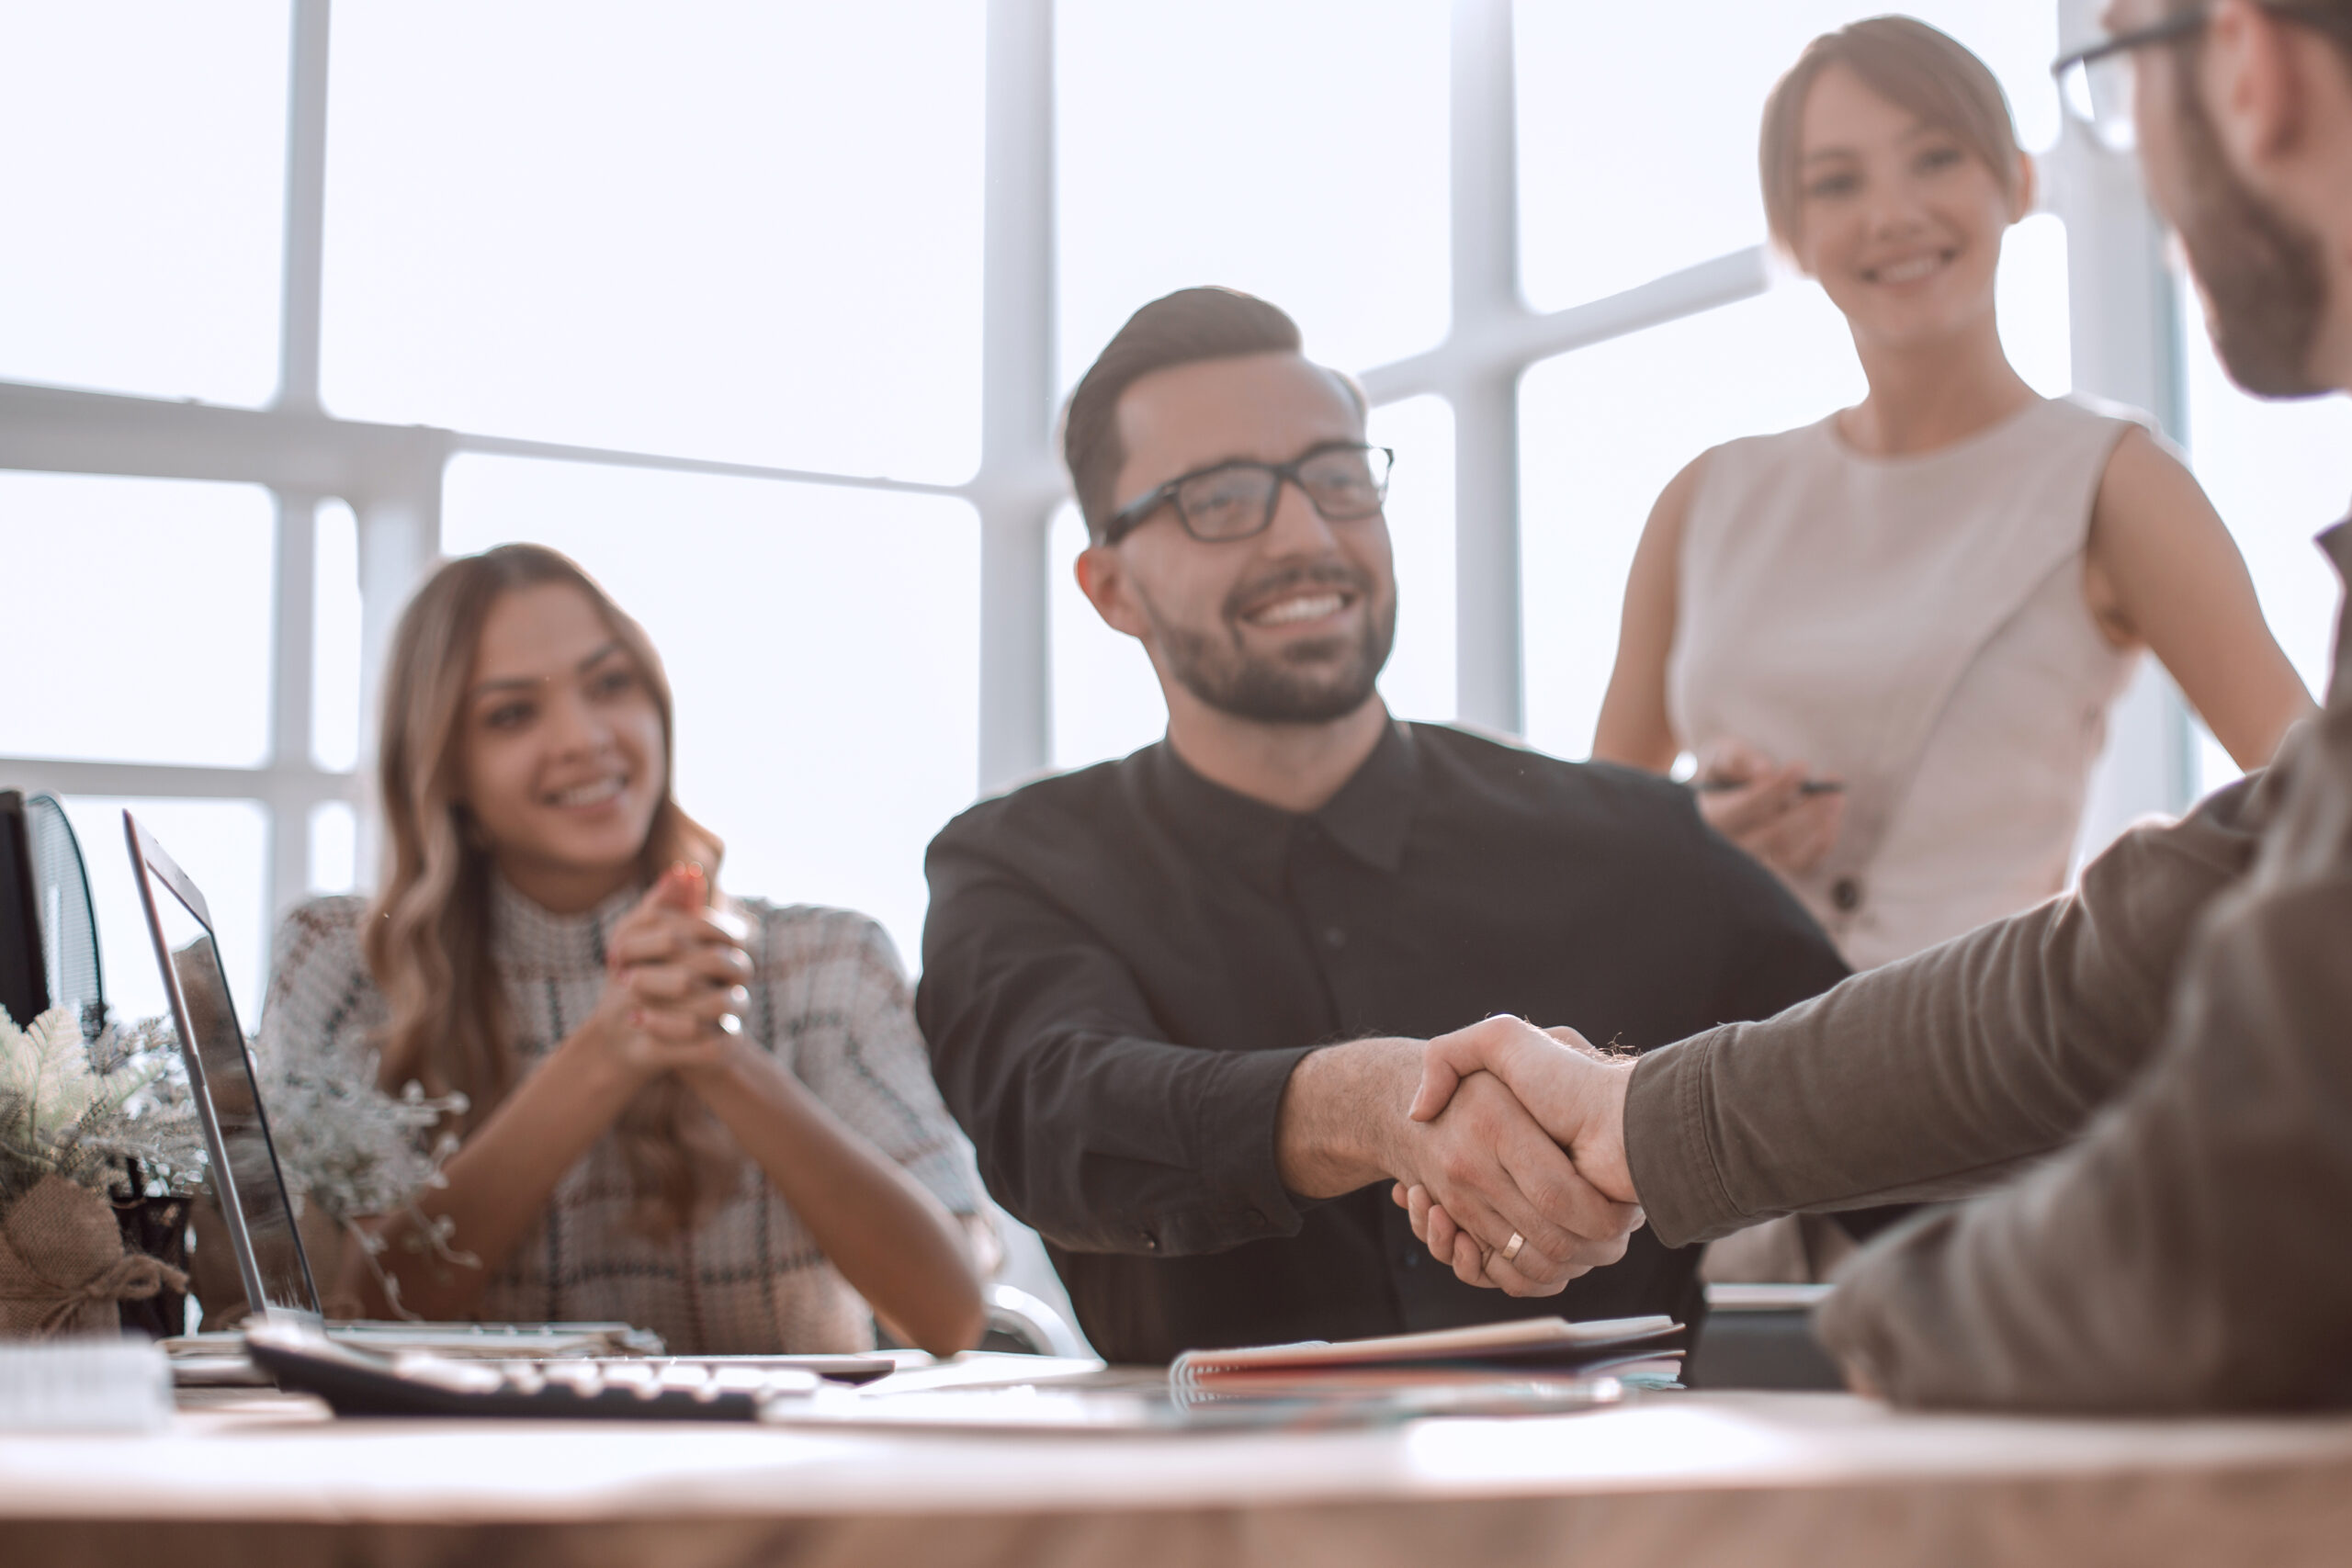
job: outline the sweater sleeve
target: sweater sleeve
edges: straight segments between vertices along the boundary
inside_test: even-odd
[[[1892,1236],[1859,1258],[1820,1321],[1825,1340],[1896,1403],[2114,1412],[2340,1406],[2352,1396],[2352,1254],[2343,1246],[2343,1216],[2352,1210],[2352,1055],[2343,1048],[2352,996],[2352,705],[2302,733],[2278,823],[2252,875],[2218,900],[2189,950],[2155,1051],[2132,1085],[2078,1142],[2010,1188]]]
[[[312,899],[292,909],[280,924],[273,946],[269,981],[256,1033],[261,1051],[290,1059],[336,1066],[372,1077],[375,1034],[386,1020],[385,1006],[361,953],[358,931],[365,902],[356,896]]]
[[[760,982],[764,992],[783,994],[781,1030],[770,1026],[769,1038],[794,1042],[793,1070],[840,1119],[913,1176],[954,1213],[971,1216],[981,1207],[970,1148],[942,1103],[914,1021],[910,991],[888,933],[870,918],[840,909],[765,909]]]
[[[1704,1240],[1782,1213],[1961,1196],[1982,1189],[2071,1140],[2146,1062],[2162,1030],[2166,1000],[2196,923],[2220,891],[2245,873],[2276,805],[2276,781],[2258,773],[2211,797],[2178,824],[2132,829],[2085,870],[2077,891],[1895,964],[1851,977],[1822,996],[1760,1022],[1727,1025],[1646,1055],[1634,1070],[1625,1111],[1626,1156],[1650,1222],[1671,1245]]]

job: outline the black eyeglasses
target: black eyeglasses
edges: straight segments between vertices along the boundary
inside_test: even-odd
[[[1231,542],[1253,536],[1272,526],[1284,482],[1296,485],[1324,520],[1334,522],[1363,520],[1381,512],[1394,459],[1392,449],[1356,443],[1331,443],[1315,447],[1287,465],[1234,460],[1177,477],[1117,511],[1103,527],[1103,544],[1115,544],[1165,506],[1171,506],[1188,535],[1203,542]]]
[[[2148,26],[2120,34],[2060,58],[2052,68],[2066,112],[2111,151],[2131,151],[2135,140],[2132,98],[2133,73],[2129,56],[2141,49],[2189,38],[2204,29],[2210,19],[2210,6],[2199,4]],[[2256,0],[2264,10],[2352,39],[2352,11],[2339,6],[2317,5],[2289,0]]]

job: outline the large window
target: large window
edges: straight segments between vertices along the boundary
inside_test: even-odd
[[[1069,579],[1083,536],[1059,490],[1052,412],[1104,339],[1147,299],[1194,282],[1249,288],[1296,315],[1311,353],[1363,378],[1374,438],[1394,447],[1400,630],[1381,689],[1401,715],[1476,720],[1581,756],[1612,657],[1624,566],[1657,489],[1708,444],[1818,418],[1861,389],[1843,326],[1815,288],[1766,258],[1753,148],[1763,95],[1813,33],[1881,7],[1857,0],[1662,0],[1632,7],[1504,0],[920,0],[630,7],[532,0],[243,0],[85,8],[0,0],[0,136],[41,152],[0,168],[0,525],[17,636],[40,674],[0,709],[0,782],[61,792],[85,825],[120,998],[143,970],[121,854],[98,803],[138,799],[221,903],[248,998],[269,922],[302,895],[371,884],[368,701],[401,603],[439,555],[527,537],[573,551],[654,634],[679,690],[681,793],[729,842],[728,880],[746,891],[867,908],[915,959],[925,840],[979,790],[1129,751],[1162,730],[1159,688],[1137,646],[1102,626]],[[2081,287],[2122,252],[2086,243],[2081,147],[2052,158],[2051,209],[2011,232],[2001,273],[2006,341],[2034,384],[2178,404],[2202,475],[2244,539],[2280,636],[2316,682],[2330,604],[2300,536],[2342,509],[2343,408],[2281,412],[2227,391],[2192,342],[2185,389],[2108,385]],[[2061,141],[2046,64],[2060,44],[2057,0],[1923,0],[1915,7],[1991,62],[2037,152]]]
[[[1246,289],[1281,304],[1299,321],[1312,355],[1354,369],[1398,359],[1438,344],[1449,327],[1447,8],[1420,0],[1190,0],[1182,4],[1066,0],[1056,11],[1059,370],[1063,386],[1073,384],[1110,335],[1140,304],[1179,288],[1212,281]]]
[[[277,383],[289,19],[285,0],[220,0],[201,6],[151,0],[88,6],[9,0],[0,10],[0,378],[255,406],[269,400]]]
[[[0,471],[0,576],[10,585],[6,621],[14,656],[0,714],[0,747],[17,759],[96,761],[98,776],[62,782],[103,784],[106,763],[171,788],[261,770],[269,760],[275,522],[270,495],[254,486],[164,479]],[[155,830],[211,896],[240,998],[256,998],[266,939],[266,811],[257,799],[128,799],[58,789],[94,873],[110,1000],[146,1015],[163,1010],[160,986],[130,880],[120,810],[128,806]],[[0,788],[25,781],[21,761],[0,765]]]
[[[268,760],[271,591],[276,564],[274,512],[268,492],[254,486],[157,479],[0,471],[0,550],[12,588],[6,613],[9,641],[19,653],[7,703],[7,750],[20,756],[254,769]]]
[[[843,473],[958,482],[978,464],[983,8],[975,4],[593,6],[564,0],[336,0],[329,94],[322,400],[345,417]]]

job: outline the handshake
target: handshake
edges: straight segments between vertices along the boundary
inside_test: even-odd
[[[1285,1182],[1306,1197],[1336,1195],[1385,1177],[1396,1202],[1408,1211],[1414,1234],[1464,1282],[1521,1296],[1554,1295],[1578,1275],[1623,1258],[1631,1234],[1643,1224],[1623,1146],[1623,1109],[1634,1062],[1604,1054],[1570,1029],[1541,1030],[1517,1017],[1498,1016],[1427,1043],[1370,1039],[1317,1053],[1302,1061],[1286,1095],[1279,1139]]]

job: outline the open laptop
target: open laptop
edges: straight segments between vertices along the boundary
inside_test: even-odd
[[[502,1360],[660,1356],[663,1348],[653,1334],[623,1324],[528,1324],[323,1321],[321,1299],[297,1228],[295,1203],[284,1179],[252,1062],[230,993],[209,908],[202,893],[153,837],[126,810],[123,822],[134,873],[201,1122],[214,1187],[253,1318],[316,1332],[350,1348],[389,1354],[409,1351]],[[885,1375],[897,1364],[884,1356],[682,1357],[698,1363],[726,1362],[810,1370],[839,1378]],[[235,1355],[239,1336],[217,1336],[222,1354]]]

